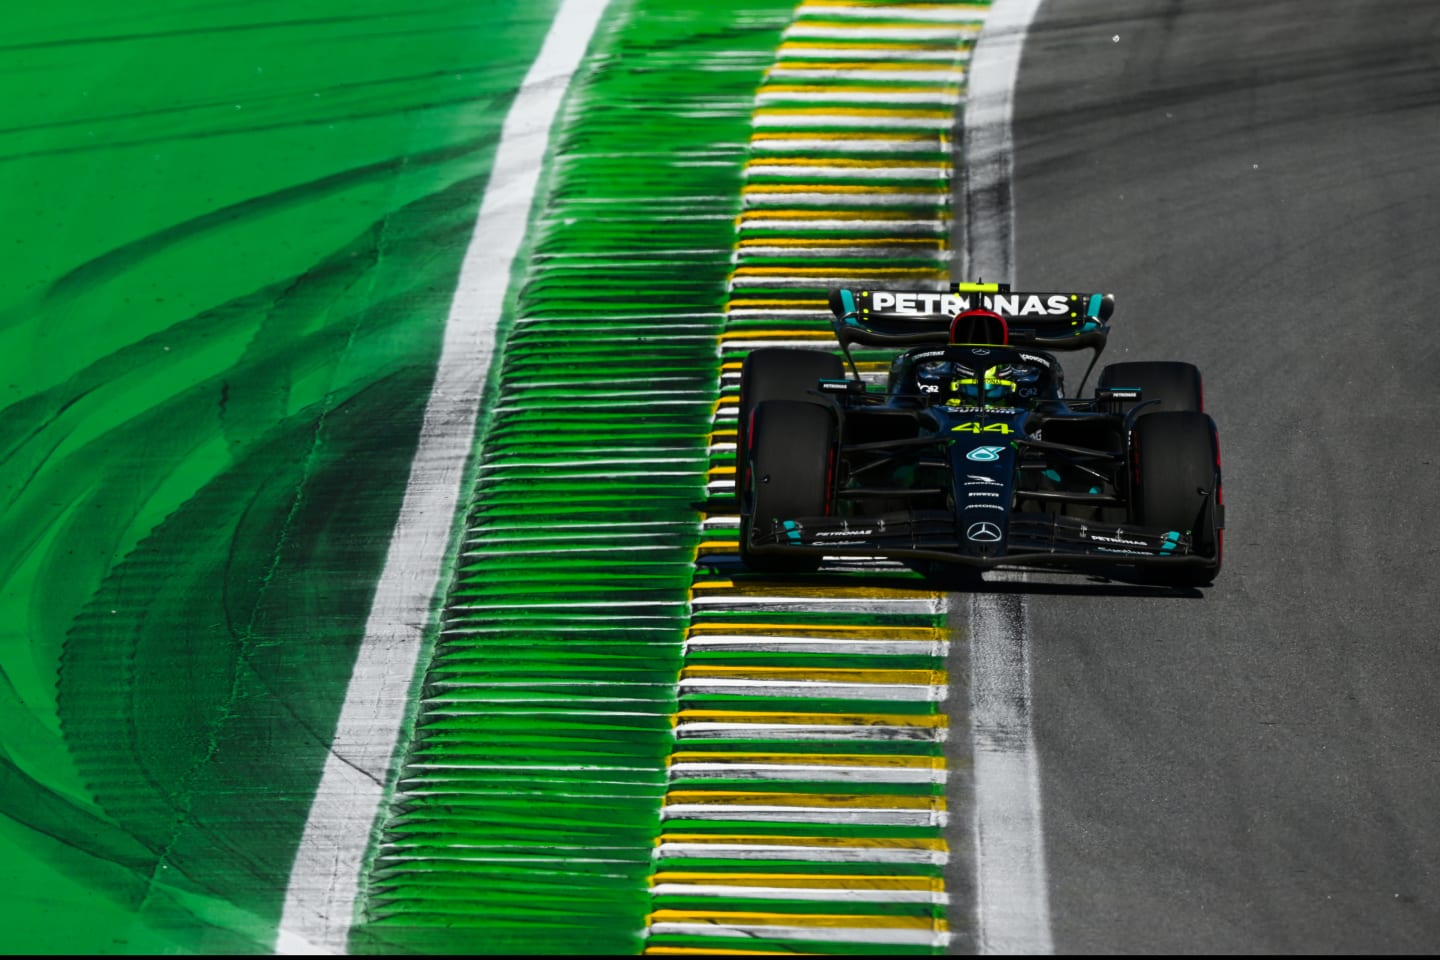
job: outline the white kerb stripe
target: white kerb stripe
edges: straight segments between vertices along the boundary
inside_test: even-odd
[[[898,826],[944,826],[948,821],[947,812],[927,809],[808,807],[769,805],[710,804],[694,803],[690,804],[668,804],[661,808],[661,820],[678,819],[763,822],[768,823],[798,823],[846,825]]]
[[[959,62],[967,58],[963,52],[957,53],[953,46],[947,45],[932,48],[916,47],[896,49],[888,46],[880,49],[869,49],[861,47],[823,47],[810,42],[783,42],[778,52],[782,62],[797,63],[810,61],[859,60],[890,60]]]
[[[916,7],[900,5],[878,5],[836,6],[802,3],[799,12],[799,16],[815,18],[853,18],[873,21],[880,20],[919,20],[965,22],[973,22],[979,19],[976,13],[965,8],[951,9],[929,5]]]
[[[849,847],[823,847],[780,844],[741,844],[681,842],[662,842],[654,849],[653,860],[707,859],[716,858],[762,861],[800,861],[842,863],[895,863],[945,865],[949,860],[949,852],[924,848],[878,847],[853,846]]]
[[[657,883],[651,889],[652,896],[697,896],[738,897],[762,899],[844,902],[876,902],[949,904],[949,897],[946,893],[924,889],[861,889],[838,887],[771,887],[716,883]]]
[[[959,69],[883,69],[879,68],[863,69],[840,67],[828,67],[817,61],[813,66],[799,67],[773,67],[768,75],[770,83],[788,82],[794,79],[843,79],[867,82],[900,80],[924,83],[957,83],[964,79],[965,73]]]
[[[687,922],[665,921],[652,923],[648,931],[653,935],[675,934],[720,937],[812,940],[816,941],[942,947],[950,944],[951,934],[924,929],[844,927],[836,926],[787,926],[764,924],[724,923],[717,920],[704,922]]]
[[[883,42],[904,41],[947,41],[975,35],[976,27],[967,25],[957,26],[950,25],[899,27],[869,23],[860,23],[830,26],[810,25],[801,22],[786,29],[784,36],[788,42],[802,39],[857,40]]]
[[[929,767],[845,766],[834,764],[789,764],[732,762],[720,763],[683,762],[670,765],[668,773],[670,779],[740,779],[764,781],[789,781],[879,783],[944,783],[947,775],[947,770]]]
[[[511,271],[526,229],[551,128],[571,78],[582,59],[608,0],[564,0],[507,116],[482,205],[464,259],[448,318],[442,350],[406,490],[333,740],[290,875],[275,951],[279,953],[344,952],[355,915],[360,873],[383,799],[409,698],[425,625],[429,622],[457,506]]]

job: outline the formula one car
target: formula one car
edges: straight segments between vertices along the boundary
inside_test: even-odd
[[[947,294],[929,290],[833,290],[830,299],[842,355],[808,349],[766,348],[750,352],[742,367],[736,473],[741,522],[740,556],[749,569],[772,572],[814,571],[825,557],[885,557],[931,571],[939,566],[1112,568],[1146,582],[1191,586],[1209,584],[1221,568],[1224,513],[1217,429],[1204,410],[1201,377],[1195,365],[1178,362],[1122,362],[1103,367],[1091,398],[1066,398],[1061,363],[1048,350],[1092,350],[1087,380],[1106,342],[1115,301],[1109,294],[1013,293],[1007,284],[957,284]],[[884,387],[864,381],[851,351],[853,346],[896,349]]]

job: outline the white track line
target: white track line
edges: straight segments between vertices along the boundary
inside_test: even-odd
[[[405,494],[330,750],[291,872],[276,945],[276,953],[344,953],[356,911],[360,874],[384,797],[411,692],[425,625],[430,622],[494,347],[494,341],[514,262],[524,237],[553,121],[609,0],[565,0],[510,109],[449,312],[442,351]]]
[[[975,593],[970,606],[971,696],[975,799],[974,822],[977,948],[981,954],[1053,954],[1041,807],[1039,765],[1030,718],[1030,675],[1024,598]],[[1015,280],[1012,177],[1013,165],[1013,98],[1025,37],[1043,0],[1005,0],[992,6],[972,58],[964,131],[965,207],[962,275],[967,279]]]
[[[1013,100],[1026,34],[1043,0],[1004,0],[993,5],[972,55],[964,121],[965,195],[965,240],[961,248],[967,262],[961,266],[967,280],[982,276],[1014,283],[1015,255],[1013,240],[1013,149],[1012,130]]]
[[[1045,867],[1038,762],[1030,720],[1030,676],[1024,602],[1020,597],[973,594],[971,605],[971,701],[974,768],[977,938],[980,954],[1053,954],[1050,930],[1047,873]]]

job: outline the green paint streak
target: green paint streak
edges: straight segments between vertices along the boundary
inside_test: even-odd
[[[532,257],[519,289],[461,553],[405,766],[367,883],[363,925],[351,933],[352,952],[638,953],[649,903],[646,882],[659,819],[693,565],[718,369],[716,355],[753,93],[792,10],[791,0],[758,0],[743,9],[673,0],[617,3],[572,93],[555,145],[549,193],[531,228]]]
[[[392,0],[256,0],[247,4],[151,3],[136,9],[97,0],[61,0],[7,10],[0,94],[0,239],[7,283],[0,287],[0,540],[0,853],[8,878],[0,919],[9,952],[251,952],[269,948],[294,849],[343,692],[398,504],[451,293],[506,108],[549,23],[554,3],[415,3]]]

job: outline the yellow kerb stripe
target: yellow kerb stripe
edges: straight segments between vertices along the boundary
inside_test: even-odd
[[[778,54],[782,56],[787,53],[816,52],[826,52],[842,46],[847,50],[893,51],[907,53],[935,48],[920,42],[884,42],[858,43],[833,39],[817,39],[793,40],[782,42],[778,48]],[[947,42],[944,47],[948,48],[953,45]]]
[[[943,187],[932,187],[896,186],[819,184],[777,184],[750,184],[742,188],[742,193],[748,194],[759,193],[790,193],[797,194],[820,193],[843,195],[893,194],[928,192],[938,195],[948,195],[948,189]]]
[[[938,838],[858,838],[758,835],[731,835],[676,833],[666,833],[656,840],[656,845],[666,842],[733,845],[738,844],[773,845],[803,847],[826,847],[860,849],[896,849],[944,851],[948,849],[944,841]]]
[[[942,11],[972,10],[981,20],[990,8],[989,4],[983,3],[918,3],[916,4],[906,4],[907,9]],[[801,10],[811,7],[837,7],[870,8],[875,6],[874,0],[802,0],[800,6]]]
[[[888,714],[844,712],[836,713],[810,713],[775,711],[733,711],[689,709],[678,711],[672,718],[672,722],[715,722],[768,723],[792,725],[883,726],[902,726],[924,728],[948,727],[948,718],[943,714]]]
[[[923,627],[820,625],[809,627],[797,627],[790,625],[767,630],[757,630],[750,625],[734,623],[699,623],[687,629],[687,638],[718,634],[802,639],[813,638],[910,643],[933,643],[947,640],[949,634]]]
[[[832,5],[827,3],[802,4],[799,10],[796,25],[807,27],[826,28],[854,28],[858,30],[885,29],[901,30],[927,27],[937,31],[978,28],[983,17],[977,16],[974,20],[962,19],[951,21],[898,20],[885,17],[883,6],[878,8],[876,17],[849,18],[833,20],[813,19],[803,19],[809,16],[806,10],[814,5],[823,8]],[[931,7],[936,10],[944,9],[951,10],[956,8]]]
[[[952,116],[949,110],[931,110],[916,108],[875,108],[826,106],[824,107],[761,107],[756,109],[755,117],[824,117],[839,116],[859,118],[892,119],[920,119],[947,120]]]
[[[938,84],[906,85],[852,83],[843,85],[835,84],[765,84],[760,91],[764,93],[821,93],[834,94],[883,92],[888,93],[940,93],[958,95],[961,87],[952,84],[943,86]]]
[[[649,914],[648,923],[682,922],[815,927],[819,928],[922,929],[947,930],[944,920],[921,917],[827,914],[773,913],[712,910],[689,910],[661,909]]]
[[[766,340],[799,339],[828,340],[835,342],[833,333],[828,331],[806,330],[772,330],[768,331],[734,331],[720,335],[720,342],[748,340]]]
[[[687,630],[687,636],[717,633],[748,635],[769,635],[787,637],[852,636],[857,639],[940,640],[949,636],[945,630],[937,627],[915,626],[816,623],[810,624],[788,622],[784,623],[756,622],[738,623],[699,620],[693,623]]]
[[[727,305],[729,309],[796,309],[807,308],[822,309],[827,307],[829,301],[816,297],[781,299],[759,298],[732,298]],[[720,342],[747,339],[759,339],[751,336],[743,336],[737,332],[723,334],[719,339]]]
[[[933,60],[921,61],[900,59],[890,60],[779,60],[772,69],[797,69],[802,70],[813,69],[832,70],[885,71],[902,70],[916,72],[933,72],[946,75],[952,74],[957,68],[958,64]]]
[[[737,246],[741,249],[758,247],[837,248],[911,246],[940,250],[946,248],[946,239],[938,237],[917,237],[897,236],[893,237],[838,238],[772,237],[747,238],[740,240]]]
[[[820,267],[769,266],[742,267],[735,270],[733,276],[756,277],[776,276],[781,277],[838,277],[849,275],[861,278],[878,277],[891,277],[905,275],[934,275],[940,277],[948,276],[948,271],[942,268],[902,267],[878,267],[858,265],[850,268]]]
[[[796,586],[787,589],[776,585],[758,585],[718,590],[704,588],[699,584],[689,593],[692,602],[698,598],[717,596],[752,598],[812,598],[816,600],[883,600],[894,601],[917,600],[938,600],[944,595],[932,589],[905,590],[880,587],[844,587],[828,592],[811,587]],[[873,635],[873,639],[890,639],[886,634]],[[710,468],[712,472],[722,468],[717,466]]]
[[[721,591],[728,595],[751,597],[800,597],[857,599],[932,599],[942,596],[941,592],[925,587],[850,586],[840,585],[828,588],[821,586],[800,584],[784,585],[760,582],[738,583],[728,580],[704,580],[693,583],[690,596]]]
[[[706,665],[684,667],[681,672],[681,679],[714,679],[783,680],[862,684],[894,684],[937,685],[946,683],[946,672],[942,670],[921,670],[857,668],[769,667],[748,666]]]
[[[650,878],[651,884],[668,883],[708,883],[743,886],[800,887],[827,887],[836,889],[919,890],[943,892],[944,884],[942,878],[930,877],[811,874],[737,874],[679,871],[660,871]]]
[[[872,794],[848,795],[836,794],[729,791],[678,790],[666,792],[665,804],[694,803],[717,807],[755,805],[772,806],[817,807],[840,809],[867,808],[892,809],[945,810],[945,799],[939,796],[915,796]]]
[[[794,209],[775,208],[771,209],[745,211],[741,219],[759,221],[776,219],[795,220],[832,220],[837,218],[855,220],[914,220],[913,215],[899,211],[884,209],[859,209],[819,210],[812,208],[800,208]]]
[[[863,766],[882,768],[921,768],[946,769],[944,757],[900,755],[780,753],[728,751],[708,753],[698,751],[682,750],[674,753],[667,760],[668,764],[701,762],[718,763],[733,762],[747,764],[759,763],[772,764]]]
[[[929,132],[897,131],[876,132],[868,131],[844,132],[760,130],[751,134],[751,140],[831,140],[838,141],[871,140],[925,142],[933,142],[937,144],[937,149],[944,149],[949,140],[949,135],[942,131]]]
[[[865,169],[900,169],[914,167],[926,167],[938,171],[952,169],[951,164],[938,160],[893,160],[841,159],[806,157],[783,157],[771,158],[762,157],[751,159],[746,165],[747,169],[755,167],[804,167],[823,166],[828,168]]]
[[[804,951],[792,951],[732,949],[724,949],[707,947],[659,946],[645,946],[641,951],[641,955],[690,956],[771,956],[775,955],[786,956],[821,955]]]

